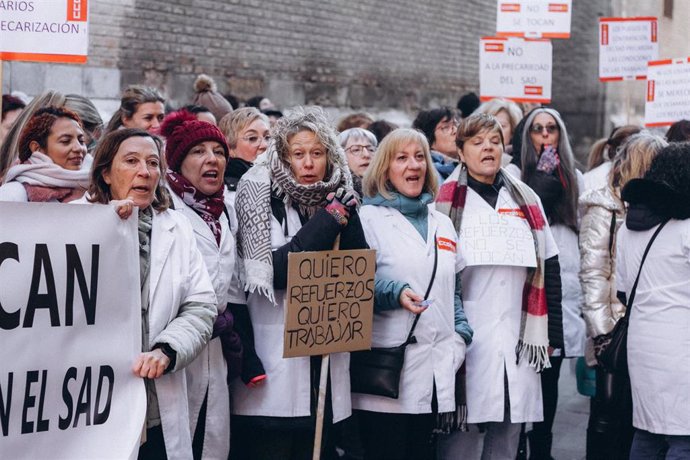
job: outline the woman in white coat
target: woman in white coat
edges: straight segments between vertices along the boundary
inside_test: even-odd
[[[560,270],[556,246],[538,196],[526,185],[501,169],[503,138],[500,124],[493,116],[477,114],[464,119],[459,127],[456,140],[462,163],[442,186],[435,208],[450,217],[458,234],[458,249],[461,255],[463,303],[470,324],[474,330],[474,338],[466,354],[467,420],[470,425],[468,432],[455,432],[439,439],[439,458],[513,459],[517,451],[521,422],[540,422],[543,418],[540,372],[549,367],[549,353],[563,345],[561,314]],[[484,424],[484,436],[475,424]]]
[[[197,242],[212,282],[217,299],[218,318],[213,338],[194,361],[186,368],[190,426],[193,437],[193,453],[195,459],[208,458],[226,459],[230,448],[230,410],[228,385],[228,364],[223,354],[223,345],[237,344],[236,350],[226,350],[231,355],[240,353],[239,338],[230,330],[218,331],[220,326],[232,320],[232,316],[227,309],[233,273],[235,269],[235,239],[230,230],[229,213],[235,210],[225,208],[223,178],[229,150],[221,131],[209,122],[200,121],[191,113],[184,109],[166,116],[161,127],[161,132],[166,138],[165,152],[168,169],[166,176],[168,186],[172,193],[174,208],[186,216],[192,225]]]
[[[690,459],[690,210],[690,143],[675,143],[663,148],[653,160],[649,170],[642,179],[633,179],[623,188],[622,197],[629,205],[625,223],[617,233],[616,278],[617,289],[623,299],[629,299],[639,272],[639,279],[630,311],[627,347],[629,371],[633,402],[633,425],[636,429],[630,453],[631,460],[654,459]],[[640,270],[640,262],[652,235],[667,221],[654,241]]]
[[[527,114],[521,128],[518,142],[514,141],[513,160],[505,169],[533,189],[540,198],[559,252],[560,272],[562,283],[562,307],[564,335],[564,348],[555,351],[550,358],[551,367],[542,373],[542,386],[544,397],[544,421],[535,425],[529,435],[530,454],[537,458],[549,458],[552,441],[552,428],[557,406],[560,368],[564,358],[584,356],[586,328],[582,313],[583,296],[579,280],[580,258],[577,233],[579,228],[577,206],[579,195],[583,188],[583,177],[576,167],[565,124],[558,112],[551,108],[539,107]]]
[[[79,116],[73,111],[61,107],[49,106],[38,110],[28,121],[21,132],[18,144],[19,163],[12,165],[4,178],[5,183],[0,188],[0,201],[31,202],[68,202],[81,198],[89,184],[89,168],[92,162],[84,141],[84,129]]]
[[[294,459],[311,458],[314,436],[316,398],[321,366],[320,357],[283,358],[283,343],[287,280],[287,259],[290,252],[330,250],[340,234],[340,249],[358,249],[367,247],[355,207],[357,203],[342,148],[338,144],[335,132],[322,110],[317,108],[297,108],[277,122],[265,157],[244,174],[238,185],[236,204],[238,220],[238,254],[241,278],[248,295],[248,305],[255,336],[256,351],[266,371],[266,379],[260,387],[250,388],[235,380],[232,390],[233,412],[231,458],[272,459],[277,458]],[[331,424],[349,417],[351,410],[348,352],[330,354],[329,383],[325,410],[323,450],[326,458],[335,454],[329,439]]]
[[[111,132],[101,139],[95,152],[87,201],[104,204],[113,203],[121,218],[129,218],[134,209],[138,208],[142,315],[142,352],[135,362],[133,369],[135,374],[145,379],[147,395],[146,438],[139,451],[139,458],[192,459],[192,443],[189,423],[185,369],[202,350],[210,338],[217,313],[214,290],[195,240],[194,232],[188,220],[181,214],[169,210],[170,196],[161,184],[161,175],[165,167],[160,139],[140,129],[122,129]]]
[[[420,315],[414,331],[417,342],[407,345],[400,380],[400,393],[397,399],[368,394],[353,393],[353,406],[357,411],[365,459],[433,459],[432,432],[437,423],[436,415],[455,413],[455,374],[464,360],[465,346],[472,341],[472,331],[463,312],[458,271],[457,235],[449,218],[429,207],[439,189],[426,137],[416,130],[400,129],[388,135],[382,142],[364,178],[365,205],[359,210],[368,245],[376,251],[376,275],[372,347],[397,347],[406,341],[416,315]],[[423,303],[425,293],[430,288],[427,304]]]

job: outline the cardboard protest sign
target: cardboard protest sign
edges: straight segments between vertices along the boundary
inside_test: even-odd
[[[599,18],[599,81],[644,80],[647,74],[647,63],[658,58],[658,30],[657,17],[635,17],[631,18]]]
[[[286,295],[285,328],[283,357],[321,355],[336,352],[354,351],[371,348],[375,263],[375,250],[358,250],[338,251],[327,251],[290,253],[288,259],[288,284]]]
[[[461,251],[467,266],[484,265],[500,265],[530,267],[536,267],[536,255],[534,247],[534,240],[529,225],[520,209],[499,209],[497,213],[493,211],[489,212],[468,213],[463,218],[459,235]]]
[[[132,366],[141,349],[141,316],[137,221],[132,218],[122,222],[110,206],[49,203],[0,203],[0,338],[0,451],[3,458],[98,459],[136,458],[146,411],[146,396],[143,380],[133,375]]]
[[[13,60],[70,63],[85,63],[87,59],[88,43],[88,0],[14,0],[12,1],[0,1],[0,60]]]
[[[507,37],[552,38],[570,38],[572,7],[572,0],[497,0],[497,36]]]
[[[550,40],[494,37],[485,37],[480,40],[480,99],[484,101],[498,97],[503,97],[518,102],[550,103],[551,99],[552,69],[552,46]]]
[[[690,57],[686,58],[670,59],[650,62],[647,79],[647,89],[645,109],[645,126],[650,127],[668,126],[681,119],[690,119]]]

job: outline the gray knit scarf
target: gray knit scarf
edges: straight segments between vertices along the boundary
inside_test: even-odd
[[[341,187],[353,189],[352,178],[341,149],[329,153],[329,167],[325,180],[309,185],[301,185],[295,179],[289,165],[281,159],[272,142],[263,160],[258,162],[242,176],[237,188],[236,207],[238,222],[238,256],[241,280],[245,291],[252,292],[257,290],[275,303],[273,284],[273,266],[271,242],[271,194],[280,197],[287,206],[296,206],[302,214],[311,217],[321,207],[325,205],[327,195]]]

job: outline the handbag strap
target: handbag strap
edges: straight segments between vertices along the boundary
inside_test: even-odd
[[[434,239],[434,263],[431,278],[425,294],[424,296],[424,300],[427,300],[431,290],[434,283],[437,270],[438,260],[438,248],[437,235],[435,232]],[[413,335],[415,329],[420,317],[421,313],[416,314],[411,328],[407,338],[404,344],[416,343],[416,339]]]
[[[642,268],[646,258],[653,243],[663,227],[668,223],[668,220],[664,220],[659,226],[650,239],[645,250],[641,260],[640,265],[637,276],[634,283],[629,297],[627,301],[626,310],[626,316],[629,318],[632,312],[632,307],[637,287],[641,273]]]

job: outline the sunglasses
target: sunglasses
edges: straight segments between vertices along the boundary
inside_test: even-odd
[[[540,124],[536,124],[531,126],[530,131],[538,134],[542,133],[544,129],[546,129],[547,133],[551,134],[555,133],[559,131],[559,127],[555,124],[551,124],[544,126]]]

